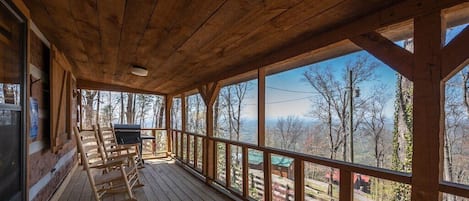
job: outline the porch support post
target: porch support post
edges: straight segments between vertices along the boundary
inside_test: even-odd
[[[265,81],[266,76],[265,67],[260,67],[258,70],[258,146],[262,147],[266,147],[265,124],[265,93],[266,79]],[[264,151],[263,155],[264,177],[264,200],[272,200],[272,190],[271,167],[271,154]]]
[[[186,106],[185,95],[183,92],[180,97],[181,99],[181,123],[182,121],[181,129],[182,133],[181,131],[181,155],[182,161],[187,162],[189,153],[188,147],[187,145],[189,144],[187,134],[185,139],[186,143],[186,154],[185,156],[183,152],[184,148],[183,149],[184,144],[182,142],[185,140],[183,139],[186,132]]]
[[[266,137],[265,134],[265,86],[266,84],[265,79],[266,75],[264,67],[262,67],[258,69],[258,145],[262,147],[265,146]]]
[[[165,98],[165,125],[167,137],[167,152],[166,156],[170,155],[173,151],[171,146],[172,144],[172,140],[171,121],[171,116],[172,100],[172,96],[168,95],[166,95]]]
[[[445,39],[444,26],[440,11],[436,11],[431,13],[414,18],[414,59],[415,66],[413,74],[414,78],[413,101],[413,146],[412,169],[412,201],[436,201],[441,200],[441,193],[439,193],[439,184],[443,170],[442,159],[444,124],[444,86],[441,81],[442,75],[442,65],[441,52]]]
[[[210,184],[215,178],[216,166],[216,150],[215,142],[211,139],[214,134],[214,129],[213,131],[214,125],[213,106],[220,90],[220,86],[218,82],[213,82],[199,87],[199,91],[206,105],[206,133],[207,137],[203,144],[204,148],[203,157],[203,173],[206,177],[206,182]]]

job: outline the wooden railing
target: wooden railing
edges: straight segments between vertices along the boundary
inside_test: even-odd
[[[221,174],[220,178],[209,178],[217,184],[223,187],[234,195],[245,200],[251,200],[249,189],[249,175],[248,150],[255,150],[263,153],[263,187],[261,187],[262,183],[258,177],[255,178],[257,188],[263,189],[263,196],[269,196],[264,200],[272,200],[272,173],[271,158],[272,154],[280,156],[288,157],[293,159],[294,200],[305,200],[304,166],[304,162],[307,162],[340,170],[339,195],[339,200],[345,200],[353,196],[353,174],[356,173],[396,182],[407,184],[411,184],[412,174],[374,167],[334,160],[322,157],[268,147],[263,147],[252,144],[242,142],[232,141],[225,139],[171,129],[167,133],[167,129],[155,128],[141,128],[145,132],[151,132],[150,135],[155,137],[157,145],[155,150],[153,145],[153,141],[144,142],[144,152],[151,152],[156,156],[166,157],[170,155],[186,166],[197,172],[200,176],[205,177],[203,174],[202,163],[210,162],[217,165],[218,153],[218,144],[222,144],[225,148],[225,170],[221,171],[215,166],[217,176]],[[232,154],[231,145],[237,146],[241,148],[241,172],[242,180],[241,189],[235,189],[231,186],[232,178],[231,158]],[[467,198],[469,198],[469,186],[442,181],[439,188],[440,192]],[[205,153],[204,146],[208,139],[215,142],[215,161],[206,161],[203,154],[197,153]]]
[[[339,200],[346,200],[351,198],[353,193],[353,174],[355,173],[407,184],[411,184],[411,174],[405,173],[379,168],[333,160],[326,158],[294,152],[268,147],[263,147],[251,144],[197,134],[175,130],[171,130],[172,146],[177,160],[201,174],[203,173],[202,169],[197,168],[197,148],[191,151],[191,147],[197,147],[195,143],[200,140],[205,143],[208,139],[215,142],[215,161],[202,161],[217,164],[218,154],[217,152],[219,143],[225,146],[225,171],[221,172],[216,172],[215,176],[224,173],[224,182],[217,178],[209,178],[217,184],[221,186],[243,200],[250,200],[249,183],[249,167],[248,156],[249,150],[254,150],[263,153],[263,165],[262,169],[264,173],[263,179],[264,179],[263,195],[266,196],[265,200],[272,200],[272,176],[271,156],[276,155],[286,157],[293,159],[293,167],[294,195],[293,200],[305,200],[304,164],[307,162],[337,169],[340,171],[340,179],[339,186],[340,190],[339,195]],[[232,172],[231,167],[232,145],[240,147],[241,151],[241,156],[242,184],[240,189],[234,189],[231,185],[231,179]],[[445,192],[450,191],[455,194],[453,190],[447,190],[450,188],[442,188]],[[192,159],[195,163],[189,163]],[[189,141],[192,137],[194,141]],[[217,165],[214,169],[218,170]],[[192,145],[186,142],[192,142]],[[190,159],[193,154],[194,158]],[[183,138],[185,142],[181,142]]]
[[[150,136],[155,137],[155,140],[143,140],[142,143],[143,151],[142,149],[143,157],[146,158],[155,158],[168,157],[169,149],[167,141],[169,137],[169,133],[167,133],[167,130],[162,128],[142,128],[142,135],[146,135]]]

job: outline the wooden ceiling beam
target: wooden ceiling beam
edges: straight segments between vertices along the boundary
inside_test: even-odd
[[[220,82],[211,82],[213,83],[208,83],[199,87],[199,92],[207,107],[213,105],[217,97],[221,87],[219,83]]]
[[[365,50],[407,78],[407,79],[412,80],[413,78],[414,58],[412,53],[400,47],[393,42],[378,33],[373,31],[368,33],[362,34],[355,37],[350,38],[351,41]]]
[[[453,75],[459,71],[459,67],[469,59],[469,53],[467,45],[469,44],[469,26],[468,26],[449,43],[442,49],[442,77],[447,78]]]
[[[88,80],[78,79],[77,82],[77,88],[83,89],[98,90],[112,91],[121,92],[140,93],[144,94],[165,95],[167,95],[153,91],[150,91],[146,90],[133,88],[125,86],[118,85],[106,83],[92,81]]]

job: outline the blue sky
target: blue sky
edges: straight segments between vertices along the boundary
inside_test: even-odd
[[[267,120],[275,120],[281,117],[292,115],[312,119],[308,114],[311,109],[311,99],[315,94],[311,86],[303,80],[303,72],[308,69],[311,65],[307,65],[295,69],[267,76],[266,81],[266,116]],[[376,79],[367,83],[362,84],[359,88],[364,97],[374,85],[381,84],[386,84],[387,90],[382,94],[386,96],[388,101],[386,102],[385,115],[388,119],[392,119],[394,111],[394,102],[397,73],[388,66],[365,51],[361,51],[313,64],[322,68],[331,66],[334,70],[338,74],[345,66],[348,61],[353,60],[359,55],[367,55],[374,61],[380,63],[379,67],[375,70]],[[247,95],[245,107],[243,109],[243,117],[249,120],[253,120],[257,119],[257,81],[255,81],[253,86]],[[448,43],[468,25],[466,24],[448,29],[445,43]],[[402,42],[395,43],[402,46]]]

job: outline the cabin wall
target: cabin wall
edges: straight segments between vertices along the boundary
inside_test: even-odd
[[[28,107],[27,116],[28,124],[26,129],[28,138],[27,177],[27,187],[28,200],[49,200],[59,187],[66,177],[77,164],[77,158],[76,145],[71,133],[72,128],[76,125],[76,118],[72,117],[76,113],[77,103],[77,99],[73,92],[75,87],[75,79],[71,71],[72,67],[67,58],[51,44],[47,40],[33,23],[35,19],[29,19],[28,28],[29,26],[27,43],[28,51],[28,82],[25,87],[28,92]],[[36,100],[38,107],[38,123],[37,136],[31,136],[31,111],[32,107],[30,103],[32,99]],[[29,18],[29,11],[22,0],[14,0],[13,2],[16,6],[25,16]]]
[[[75,143],[73,139],[68,136],[59,148],[54,148],[53,141],[57,139],[53,134],[56,123],[51,124],[52,119],[62,119],[57,127],[65,135],[71,134],[67,128],[69,123],[66,120],[67,116],[72,116],[63,109],[71,107],[70,111],[76,110],[76,99],[70,103],[64,100],[62,107],[62,111],[58,116],[56,111],[59,104],[49,104],[50,100],[57,99],[57,94],[54,94],[53,90],[58,88],[55,80],[43,81],[48,78],[55,79],[52,74],[57,74],[55,67],[60,69],[59,75],[63,71],[69,71],[70,67],[64,56],[54,48],[49,49],[51,56],[47,56],[47,49],[36,34],[30,30],[30,41],[29,45],[30,49],[30,57],[29,64],[31,80],[41,79],[41,82],[48,87],[50,82],[52,85],[49,90],[42,88],[40,84],[30,84],[30,96],[38,100],[39,110],[39,126],[37,138],[29,138],[29,156],[28,183],[30,200],[48,200],[57,189],[64,179],[76,164],[77,158]],[[44,66],[41,62],[41,58],[51,59],[49,64],[56,67]],[[37,79],[38,70],[43,75]],[[43,97],[44,96],[49,96],[53,94],[51,98]],[[66,92],[70,93],[70,89]]]

